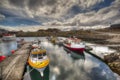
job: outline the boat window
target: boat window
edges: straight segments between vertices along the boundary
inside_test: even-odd
[[[38,59],[42,59],[43,57],[42,56],[38,56]]]
[[[37,54],[32,54],[32,57],[35,58],[37,57]]]
[[[43,53],[43,56],[46,56],[46,53]]]
[[[42,54],[38,54],[38,56],[42,56]]]
[[[42,54],[38,54],[38,59],[42,59],[42,57],[43,59]]]

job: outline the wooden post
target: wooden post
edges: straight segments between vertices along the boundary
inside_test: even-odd
[[[23,75],[24,70],[27,59],[29,55],[31,49],[30,48],[31,43],[27,43],[25,44],[12,55],[4,60],[4,61],[0,63],[0,70],[1,68],[0,73],[0,77],[1,79],[0,80],[21,80]]]

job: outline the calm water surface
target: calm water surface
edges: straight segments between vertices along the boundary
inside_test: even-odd
[[[50,59],[50,80],[120,80],[120,78],[116,77],[116,75],[111,71],[107,65],[98,59],[89,54],[85,52],[84,51],[84,55],[81,55],[79,56],[80,58],[76,60],[77,59],[73,59],[70,55],[69,56],[62,46],[61,47],[57,45],[53,45],[53,44],[49,42],[44,38],[29,37],[29,38],[22,37],[17,39],[18,40],[22,38],[23,38],[27,41],[32,41],[36,39],[41,39],[42,41],[41,45],[47,49],[47,52]],[[17,47],[17,45],[15,41],[11,42],[5,43],[1,43],[0,46],[0,51],[5,53],[5,55],[11,54],[8,52],[12,49],[16,49]],[[29,77],[29,75],[23,77],[26,77],[26,80],[31,80],[27,77]]]
[[[80,55],[80,58],[76,60],[72,58],[72,57],[68,55],[66,51],[65,52],[63,47],[60,47],[56,45],[54,45],[49,42],[46,41],[42,43],[47,50],[48,51],[48,55],[49,55],[51,63],[50,64],[50,68],[51,72],[50,70],[51,75],[50,76],[50,80],[117,80],[117,78],[114,74],[109,68],[106,64],[89,54],[88,53],[84,53],[84,55]]]
[[[1,42],[0,45],[0,55],[7,55],[5,56],[11,55],[11,50],[16,50],[17,48],[17,42],[15,41],[10,41],[6,42]]]

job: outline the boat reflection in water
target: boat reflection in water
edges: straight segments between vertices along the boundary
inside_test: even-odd
[[[64,51],[64,47],[60,47],[56,45],[53,45],[52,43],[45,41],[41,43],[48,51],[49,52],[48,55],[50,58],[50,80],[117,80],[115,75],[114,74],[105,63],[104,63],[98,59],[89,54],[85,52],[80,55],[79,54],[79,58],[78,56],[76,60],[76,56],[70,55],[69,57],[69,51],[65,50]]]
[[[72,57],[74,60],[81,59],[85,60],[85,57],[84,52],[79,54],[80,53],[74,52],[64,47],[64,49],[70,57]]]
[[[58,45],[54,45],[50,42],[49,42],[43,38],[44,40],[45,41],[41,42],[41,45],[47,50],[49,58],[50,58],[50,63],[49,65],[50,69],[50,73],[49,80],[116,80],[120,80],[120,79],[117,79],[116,75],[114,74],[106,64],[93,56],[85,52],[84,51],[84,55],[78,55],[81,57],[77,59],[77,60],[67,54],[67,51],[64,50],[64,47],[59,47]],[[31,80],[27,78],[27,79],[24,80]],[[30,40],[30,38],[26,38],[29,40]]]

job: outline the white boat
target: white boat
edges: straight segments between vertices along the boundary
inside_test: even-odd
[[[41,41],[40,40],[36,41],[38,40],[34,40],[32,43],[32,48],[40,48],[40,45]]]
[[[83,53],[85,49],[85,44],[79,39],[75,39],[71,38],[66,40],[68,41],[62,45],[64,46],[64,47],[72,51],[78,53],[76,54],[80,54]]]
[[[7,41],[16,40],[16,35],[14,34],[4,34],[2,38],[2,40]]]
[[[57,38],[56,43],[56,44],[60,45],[64,45],[63,44],[65,40],[62,38]]]

